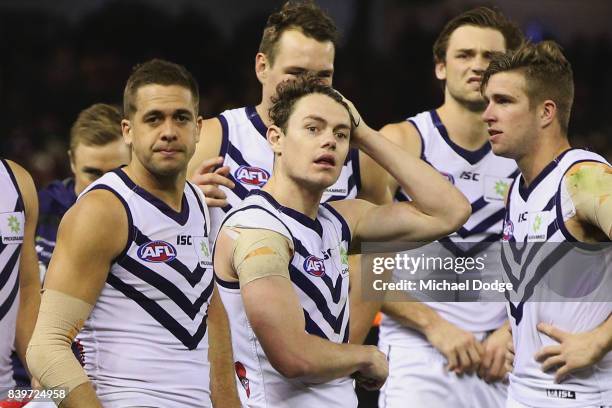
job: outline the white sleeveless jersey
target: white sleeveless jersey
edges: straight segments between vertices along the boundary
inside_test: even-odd
[[[241,203],[251,190],[261,188],[267,181],[272,173],[274,156],[266,137],[267,128],[253,106],[224,111],[218,118],[222,127],[222,144],[220,154],[224,159],[223,166],[230,166],[229,178],[235,183],[236,187],[232,190],[221,187],[227,196],[228,206],[221,208],[211,208],[212,225],[211,230],[211,237],[213,241],[221,223],[229,211]],[[360,187],[358,149],[351,149],[349,153],[336,183],[326,189],[321,201],[325,202],[349,198],[355,198]]]
[[[93,190],[102,189],[110,191],[123,203],[128,216],[129,234],[126,249],[112,263],[105,285],[85,326],[77,338],[85,369],[104,407],[150,406],[155,407],[210,407],[207,326],[207,311],[213,288],[212,254],[208,239],[209,218],[204,200],[198,188],[188,182],[185,186],[180,213],[134,183],[122,170],[118,169],[105,175],[88,187],[81,196]]]
[[[494,155],[488,142],[476,151],[469,151],[455,144],[450,138],[436,111],[430,110],[419,114],[407,120],[419,131],[422,145],[421,158],[430,164],[441,173],[462,192],[471,203],[472,214],[466,223],[456,232],[432,244],[420,248],[412,253],[443,257],[449,256],[476,257],[487,253],[487,273],[498,273],[501,279],[501,265],[496,260],[499,256],[498,246],[493,243],[500,241],[504,214],[504,196],[518,171],[514,161]],[[503,302],[477,302],[477,298],[465,298],[473,293],[457,292],[456,302],[425,302],[444,318],[462,329],[477,333],[483,333],[500,327],[506,319]],[[417,331],[404,327],[391,318],[385,316],[381,324],[381,340],[387,344],[406,345],[427,345],[425,338]],[[436,276],[447,279],[472,279],[480,277],[472,272],[461,275],[451,272],[429,271],[416,271],[416,276]],[[394,197],[398,201],[405,201],[410,199],[403,190],[399,189]]]
[[[554,370],[544,374],[533,356],[543,347],[559,344],[535,328],[539,322],[549,323],[566,332],[581,332],[590,331],[604,322],[612,312],[612,258],[609,247],[599,246],[599,250],[589,249],[587,245],[578,243],[565,226],[565,221],[575,215],[575,210],[563,181],[565,173],[576,163],[583,161],[607,162],[601,156],[584,150],[572,149],[565,152],[547,166],[527,188],[521,175],[510,189],[502,248],[505,280],[513,283],[513,290],[506,293],[515,350],[514,369],[510,377],[509,395],[515,400],[528,406],[557,407],[612,406],[612,352],[608,354],[594,367],[577,372],[559,384],[554,384]]]
[[[291,281],[302,306],[305,319],[304,331],[336,343],[347,343],[349,336],[349,304],[348,299],[349,277],[347,252],[350,242],[350,231],[344,219],[329,204],[321,204],[315,221],[290,208],[283,207],[265,191],[255,190],[223,221],[223,226],[267,229],[280,233],[293,243],[294,252],[289,269]],[[238,390],[243,406],[251,408],[264,408],[357,407],[357,401],[351,378],[342,378],[322,384],[307,383],[299,379],[287,379],[274,369],[270,363],[248,322],[241,296],[238,282],[231,283],[217,279],[219,292],[229,317],[236,374],[239,380]]]
[[[24,205],[14,174],[6,161],[0,159],[0,211],[0,233],[1,237],[0,246],[0,400],[4,391],[15,386],[11,361],[11,353],[13,349],[15,335],[17,314],[19,302],[19,263],[24,234],[24,226],[25,222]]]

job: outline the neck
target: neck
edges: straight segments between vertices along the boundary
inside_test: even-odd
[[[516,160],[517,164],[525,182],[525,186],[529,186],[537,176],[541,173],[544,168],[564,151],[571,147],[567,139],[563,137],[556,137],[553,142],[546,140],[544,135],[540,135],[536,140],[541,141],[538,143],[533,143],[529,148],[527,153]]]
[[[482,111],[468,109],[455,100],[451,96],[447,96],[444,103],[437,111],[443,123],[447,129],[451,140],[458,145],[468,150],[476,150],[483,146],[488,140],[487,124],[482,119]]]
[[[295,181],[285,178],[276,177],[273,175],[262,189],[272,195],[282,206],[291,208],[305,215],[314,220],[317,216],[319,205],[322,195],[322,191],[318,190],[311,190],[298,185]]]
[[[261,118],[263,122],[266,126],[267,127],[271,125],[271,120],[268,113],[270,108],[271,108],[271,103],[269,100],[269,98],[263,97],[261,102],[255,108],[258,114]]]
[[[125,173],[139,186],[164,202],[177,211],[181,210],[182,197],[186,181],[186,169],[178,174],[166,176],[161,176],[153,174],[147,169],[137,160],[132,160],[128,166],[124,168]]]

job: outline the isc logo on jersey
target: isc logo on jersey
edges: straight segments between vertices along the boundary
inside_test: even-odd
[[[322,277],[325,273],[325,266],[323,260],[312,255],[309,255],[305,260],[303,266],[305,271],[311,275],[317,277]]]
[[[268,172],[261,168],[253,166],[241,166],[235,171],[234,175],[237,180],[244,184],[261,187],[267,182],[270,176]]]
[[[138,257],[144,261],[156,263],[167,262],[171,261],[176,258],[177,253],[175,248],[167,242],[159,240],[146,243],[140,246],[137,253]]]

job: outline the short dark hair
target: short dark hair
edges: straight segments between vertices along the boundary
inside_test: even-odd
[[[284,4],[280,10],[270,15],[265,26],[259,48],[259,52],[265,54],[273,66],[278,49],[277,45],[283,32],[292,29],[297,29],[307,37],[312,38],[320,42],[331,41],[336,47],[337,37],[337,30],[333,20],[312,1],[307,0],[305,1],[289,1]]]
[[[136,111],[135,99],[138,89],[147,85],[155,84],[167,86],[174,85],[182,86],[191,92],[196,113],[198,113],[199,108],[199,91],[197,82],[193,76],[186,68],[181,65],[160,59],[153,59],[142,64],[136,65],[133,69],[132,73],[128,79],[124,90],[123,103],[124,116],[127,118],[131,117]]]
[[[526,93],[529,99],[530,105],[535,105],[547,99],[553,100],[557,106],[558,119],[562,132],[567,135],[574,94],[573,72],[570,64],[564,55],[560,46],[553,41],[544,41],[537,44],[526,43],[514,52],[495,54],[483,76],[481,87],[483,93],[492,75],[502,72],[517,71],[524,75],[526,84]]]
[[[344,107],[348,112],[351,123],[351,131],[355,124],[355,120],[348,105],[340,94],[331,87],[321,82],[319,78],[311,75],[304,75],[288,81],[281,82],[277,87],[276,96],[272,98],[272,105],[269,111],[270,118],[273,124],[279,127],[286,133],[289,119],[294,110],[295,105],[302,97],[316,93],[326,95]]]
[[[522,43],[524,38],[519,28],[511,21],[506,18],[501,12],[487,7],[481,6],[467,11],[457,16],[448,22],[438,36],[433,46],[434,63],[445,62],[450,37],[455,30],[463,26],[473,26],[483,28],[490,28],[498,31],[504,36],[506,50],[513,50],[518,48]]]
[[[102,146],[122,139],[121,121],[122,117],[119,108],[116,106],[101,103],[95,104],[80,112],[70,131],[70,150],[73,154],[76,148],[79,144],[90,146]]]

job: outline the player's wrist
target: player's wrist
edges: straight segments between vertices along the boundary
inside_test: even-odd
[[[592,331],[593,341],[594,346],[598,360],[606,354],[612,350],[612,332],[606,328],[606,325],[602,325]]]

